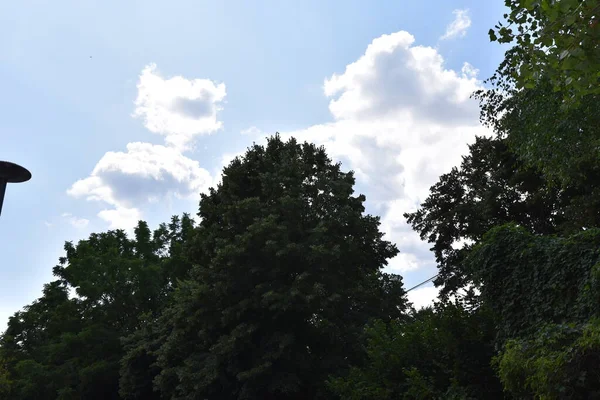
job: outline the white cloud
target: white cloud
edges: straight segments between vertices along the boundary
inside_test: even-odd
[[[251,127],[241,131],[240,133],[241,135],[254,136],[264,135],[265,133],[258,128],[254,126],[251,126]]]
[[[127,144],[127,152],[107,152],[96,165],[90,176],[75,182],[67,192],[69,195],[93,201],[101,201],[115,208],[102,211],[97,215],[110,223],[112,228],[122,228],[133,225],[141,218],[140,206],[163,199],[171,195],[181,198],[193,196],[207,189],[212,183],[212,178],[208,171],[200,167],[199,163],[185,156],[175,148],[137,142]]]
[[[99,202],[111,207],[98,212],[98,217],[108,222],[111,229],[127,229],[133,227],[142,217],[142,210],[148,205],[171,197],[190,198],[204,191],[215,182],[210,173],[197,162],[185,156],[182,152],[188,149],[196,136],[213,132],[223,127],[217,116],[226,95],[225,83],[218,84],[208,79],[187,79],[178,75],[167,79],[160,76],[154,64],[150,64],[141,71],[137,87],[138,91],[133,117],[144,119],[146,129],[165,136],[165,145],[156,145],[142,142],[128,143],[126,152],[108,151],[98,162],[89,176],[74,183],[66,192],[71,196]]]
[[[196,135],[211,133],[221,128],[223,123],[216,118],[226,94],[226,88],[224,83],[218,84],[208,79],[189,79],[179,76],[165,79],[158,74],[155,64],[151,64],[144,68],[139,78],[138,86],[138,95],[135,101],[136,108],[133,117],[143,118],[146,128],[153,132],[166,136],[166,143],[182,150],[186,148]]]
[[[382,227],[387,239],[397,244],[401,254],[390,262],[388,269],[394,272],[405,272],[435,265],[430,249],[431,245],[422,241],[406,222],[403,213],[413,211],[427,197],[430,187],[437,182],[439,176],[460,163],[462,155],[467,153],[467,144],[474,140],[475,135],[488,135],[489,131],[480,125],[478,103],[469,96],[481,86],[476,69],[466,62],[460,72],[445,68],[443,57],[434,48],[414,45],[414,37],[407,32],[401,31],[374,39],[360,58],[346,67],[343,73],[333,75],[325,81],[324,94],[331,98],[329,108],[335,121],[281,134],[325,146],[330,156],[344,163],[344,168],[355,170],[358,188],[367,195],[367,206],[376,208],[382,219]]]
[[[401,117],[409,121],[414,118],[425,119],[433,123],[457,126],[478,116],[478,110],[469,99],[472,92],[478,88],[478,82],[474,76],[466,77],[443,67],[443,58],[433,47],[413,46],[415,38],[405,30],[388,35],[384,35],[374,40],[368,47],[364,55],[348,66],[342,75],[335,74],[330,78],[325,80],[324,89],[326,96],[333,97],[328,108],[336,119],[367,119]]]
[[[412,303],[414,308],[418,310],[419,309],[428,306],[432,306],[437,299],[439,294],[439,290],[433,286],[426,286],[415,289],[411,291],[407,294],[408,300]]]
[[[141,213],[138,209],[134,208],[117,207],[116,209],[111,209],[103,210],[98,213],[98,216],[109,223],[109,229],[129,229],[135,226],[141,218]]]
[[[464,37],[466,34],[468,29],[471,25],[471,20],[468,9],[462,10],[458,9],[453,11],[455,18],[452,22],[448,25],[444,34],[440,39],[445,40],[458,37]]]
[[[84,218],[79,218],[75,216],[74,216],[70,213],[63,213],[61,216],[67,220],[69,224],[76,228],[80,229],[84,228],[89,224],[89,220]],[[52,225],[47,225],[50,226]]]

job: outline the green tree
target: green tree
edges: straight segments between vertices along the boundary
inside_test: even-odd
[[[600,143],[600,109],[596,106],[600,100],[600,95],[589,95],[582,97],[576,105],[567,108],[563,107],[562,92],[554,92],[550,80],[544,77],[539,79],[533,88],[515,91],[482,90],[476,93],[481,105],[481,121],[486,125],[493,128],[498,138],[504,139],[516,155],[529,166],[539,170],[552,184],[562,187],[577,185],[597,185],[600,154],[598,150]]]
[[[474,244],[478,243],[486,232],[494,227],[511,222],[515,222],[530,232],[543,235],[554,234],[569,234],[600,225],[600,186],[594,184],[600,177],[598,166],[587,168],[586,178],[575,184],[562,188],[551,185],[537,169],[529,167],[518,158],[505,139],[491,138],[477,138],[468,155],[463,158],[460,168],[453,168],[451,172],[443,175],[431,189],[429,195],[416,212],[404,214],[407,220],[423,239],[433,244],[432,250],[435,254],[439,269],[439,276],[434,283],[442,288],[442,295],[452,294],[471,283],[473,279],[464,267],[464,260]]]
[[[579,324],[575,323],[551,324],[543,326],[533,335],[529,337],[509,340],[500,354],[494,358],[494,363],[498,370],[501,381],[507,392],[518,398],[528,399],[532,398],[555,399],[595,399],[600,397],[600,375],[597,367],[600,360],[600,321],[594,317],[588,322]]]
[[[137,319],[139,324],[137,329],[122,339],[124,354],[120,362],[121,366],[120,371],[119,392],[122,398],[148,400],[161,398],[159,392],[154,389],[154,380],[160,371],[157,362],[156,352],[166,339],[167,332],[163,321],[162,312],[169,303],[174,290],[182,280],[186,278],[191,266],[186,254],[186,247],[194,232],[194,221],[185,213],[183,218],[173,217],[168,225],[163,224],[154,234],[155,241],[169,244],[160,252],[163,256],[162,266],[166,279],[162,299],[156,306],[145,312],[140,313]]]
[[[266,147],[255,145],[224,169],[222,183],[201,198],[199,215],[201,222],[190,245],[189,255],[194,264],[190,280],[181,283],[176,290],[172,305],[165,310],[161,322],[169,334],[157,353],[161,371],[156,381],[163,396],[172,399],[206,398],[233,399],[310,399],[326,398],[325,381],[328,375],[340,372],[363,357],[361,338],[363,326],[373,318],[388,320],[399,317],[406,305],[401,279],[384,275],[381,270],[387,259],[397,254],[396,247],[382,239],[378,218],[364,214],[364,195],[353,196],[354,177],[329,160],[323,148],[308,144],[299,144],[293,139],[284,143],[278,135],[269,139]]]
[[[5,358],[4,353],[0,347],[0,398],[5,399],[10,398],[12,390],[13,384],[10,370],[8,364],[8,360]]]
[[[341,398],[351,400],[422,399],[503,399],[501,385],[489,362],[495,353],[493,344],[494,334],[494,324],[488,312],[481,308],[470,312],[459,304],[445,303],[432,308],[423,309],[414,313],[410,319],[404,321],[394,320],[388,324],[378,321],[366,329],[368,341],[367,349],[368,359],[364,366],[352,368],[347,376],[332,379],[329,384]]]
[[[186,270],[181,253],[181,242],[193,229],[193,222],[185,214],[182,219],[174,217],[169,226],[164,224],[152,234],[145,222],[140,221],[131,240],[123,231],[111,231],[93,235],[77,244],[65,243],[65,255],[54,269],[54,273],[59,279],[46,285],[40,298],[10,318],[7,330],[1,337],[0,345],[12,382],[11,398],[20,400],[31,399],[118,399],[120,361],[124,354],[121,338],[134,332],[141,326],[141,315],[158,310],[173,289],[173,281],[185,274]]]
[[[573,399],[596,398],[600,392],[600,376],[597,371],[597,364],[600,359],[600,332],[598,320],[600,313],[600,230],[596,228],[565,237],[550,235],[535,235],[516,225],[510,224],[492,229],[472,251],[465,261],[466,268],[471,269],[476,282],[480,283],[481,297],[491,310],[496,321],[496,342],[502,350],[494,360],[505,389],[517,398]]]
[[[597,166],[600,159],[599,144],[600,111],[597,106],[600,96],[600,4],[599,0],[504,0],[509,12],[504,15],[506,22],[500,23],[489,32],[491,40],[514,45],[506,54],[504,59],[488,82],[492,84],[492,89],[479,91],[476,95],[481,101],[483,122],[494,127],[499,137],[507,137],[513,149],[524,162],[539,169],[552,183],[561,186],[577,184],[586,179],[587,168],[591,165]]]
[[[465,265],[481,288],[481,297],[494,313],[497,319],[497,331],[501,342],[506,339],[534,334],[538,329],[549,323],[585,323],[592,317],[600,316],[600,230],[595,228],[567,237],[536,235],[519,226],[510,224],[492,229],[467,257]]]
[[[503,88],[510,88],[513,84],[518,88],[534,88],[542,77],[548,78],[554,90],[562,92],[561,97],[571,103],[576,103],[583,97],[590,94],[600,95],[600,2],[596,0],[505,0],[505,4],[510,10],[504,15],[505,21],[489,31],[490,40],[502,43],[511,43],[515,46],[508,54],[495,75]]]

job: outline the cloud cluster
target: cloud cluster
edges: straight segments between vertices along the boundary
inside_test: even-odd
[[[70,196],[101,202],[110,207],[99,212],[97,216],[109,223],[110,228],[132,228],[142,216],[141,208],[171,196],[187,198],[207,189],[213,183],[210,173],[196,162],[184,155],[194,137],[218,130],[223,124],[216,118],[226,94],[224,83],[218,84],[206,79],[187,79],[180,76],[165,79],[158,75],[155,64],[150,64],[142,70],[137,87],[138,91],[133,117],[142,118],[147,129],[165,136],[165,145],[137,142],[127,144],[126,152],[108,151],[97,163],[88,177],[76,181],[67,191]]]
[[[224,83],[217,84],[209,79],[186,79],[180,76],[165,79],[158,74],[155,64],[150,64],[142,70],[137,87],[138,93],[135,103],[136,107],[132,116],[143,119],[145,127],[152,132],[164,135],[167,144],[185,150],[195,136],[214,132],[222,127],[222,122],[217,119],[217,113],[222,109],[221,105],[226,95],[226,88]]]
[[[388,35],[384,35],[374,40],[367,48],[365,54],[355,62],[347,66],[343,74],[335,74],[325,81],[324,88],[326,96],[333,97],[328,107],[336,119],[363,119],[389,118],[401,113],[406,113],[417,119],[457,126],[470,121],[479,114],[471,105],[469,97],[478,86],[475,76],[467,77],[443,67],[443,58],[434,48],[422,46],[413,46],[415,38],[405,30]]]
[[[376,208],[382,219],[382,227],[387,239],[397,244],[402,253],[390,262],[388,270],[405,275],[424,268],[436,270],[429,244],[422,241],[406,222],[403,213],[415,210],[441,175],[460,163],[461,156],[467,152],[467,144],[473,141],[476,135],[489,135],[488,131],[478,123],[478,104],[469,96],[483,84],[477,79],[478,70],[466,62],[458,72],[445,67],[442,55],[434,48],[416,45],[414,37],[407,32],[401,31],[376,38],[356,61],[346,66],[343,73],[333,75],[324,81],[324,94],[330,98],[329,108],[334,122],[316,125],[283,134],[324,145],[331,156],[343,162],[345,169],[355,170],[359,189],[367,195],[368,205]],[[437,296],[437,289],[430,287],[415,289],[409,296],[416,306],[428,304]]]
[[[453,11],[455,18],[452,22],[448,25],[444,34],[440,39],[444,40],[463,37],[465,36],[468,29],[471,25],[471,20],[469,14],[469,10],[466,9],[462,10],[458,9]]]
[[[111,223],[111,227],[129,227],[135,224],[141,215],[137,207],[139,205],[158,201],[171,194],[178,197],[188,197],[206,189],[212,182],[211,176],[207,170],[200,167],[199,162],[190,159],[182,154],[175,148],[145,143],[136,142],[127,144],[127,152],[107,152],[97,163],[89,177],[80,180],[74,183],[67,192],[71,196],[96,201],[101,201],[116,208],[112,210],[104,210],[98,215],[103,219]]]

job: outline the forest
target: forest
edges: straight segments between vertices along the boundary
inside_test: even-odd
[[[77,243],[68,243],[40,297],[13,314],[0,338],[0,399],[22,400],[121,399],[266,399],[298,400],[303,399],[600,399],[600,49],[599,0],[506,0],[507,14],[489,33],[490,41],[509,45],[504,59],[484,89],[473,94],[480,104],[480,120],[494,135],[476,138],[461,163],[440,177],[418,209],[403,215],[412,227],[430,245],[440,272],[434,281],[441,294],[433,306],[416,310],[408,301],[401,276],[383,272],[388,260],[400,253],[396,245],[385,240],[378,217],[365,213],[366,197],[354,191],[355,175],[328,157],[325,148],[274,135],[264,145],[254,144],[222,170],[222,181],[201,196],[196,219],[185,213],[153,228],[141,220],[129,236],[121,229],[95,233]]]

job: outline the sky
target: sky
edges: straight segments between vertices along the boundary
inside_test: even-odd
[[[440,175],[457,165],[476,135],[490,134],[478,123],[478,106],[469,94],[481,87],[502,59],[504,49],[489,41],[487,32],[503,16],[503,1],[448,0],[416,1],[301,0],[207,1],[197,0],[59,1],[0,1],[0,159],[26,166],[34,177],[27,183],[9,184],[0,221],[0,330],[4,329],[9,316],[40,296],[43,284],[52,281],[52,269],[63,254],[64,242],[85,239],[90,233],[119,228],[129,231],[142,218],[153,227],[177,214],[197,212],[199,195],[217,182],[223,166],[253,143],[262,143],[275,132],[325,146],[330,156],[357,175],[356,191],[366,195],[366,211],[380,216],[385,237],[397,245],[401,253],[386,266],[386,271],[401,274],[408,289],[437,273],[430,243],[423,243],[401,215],[416,209]],[[412,291],[408,297],[417,307],[430,303],[438,292],[429,284]]]

